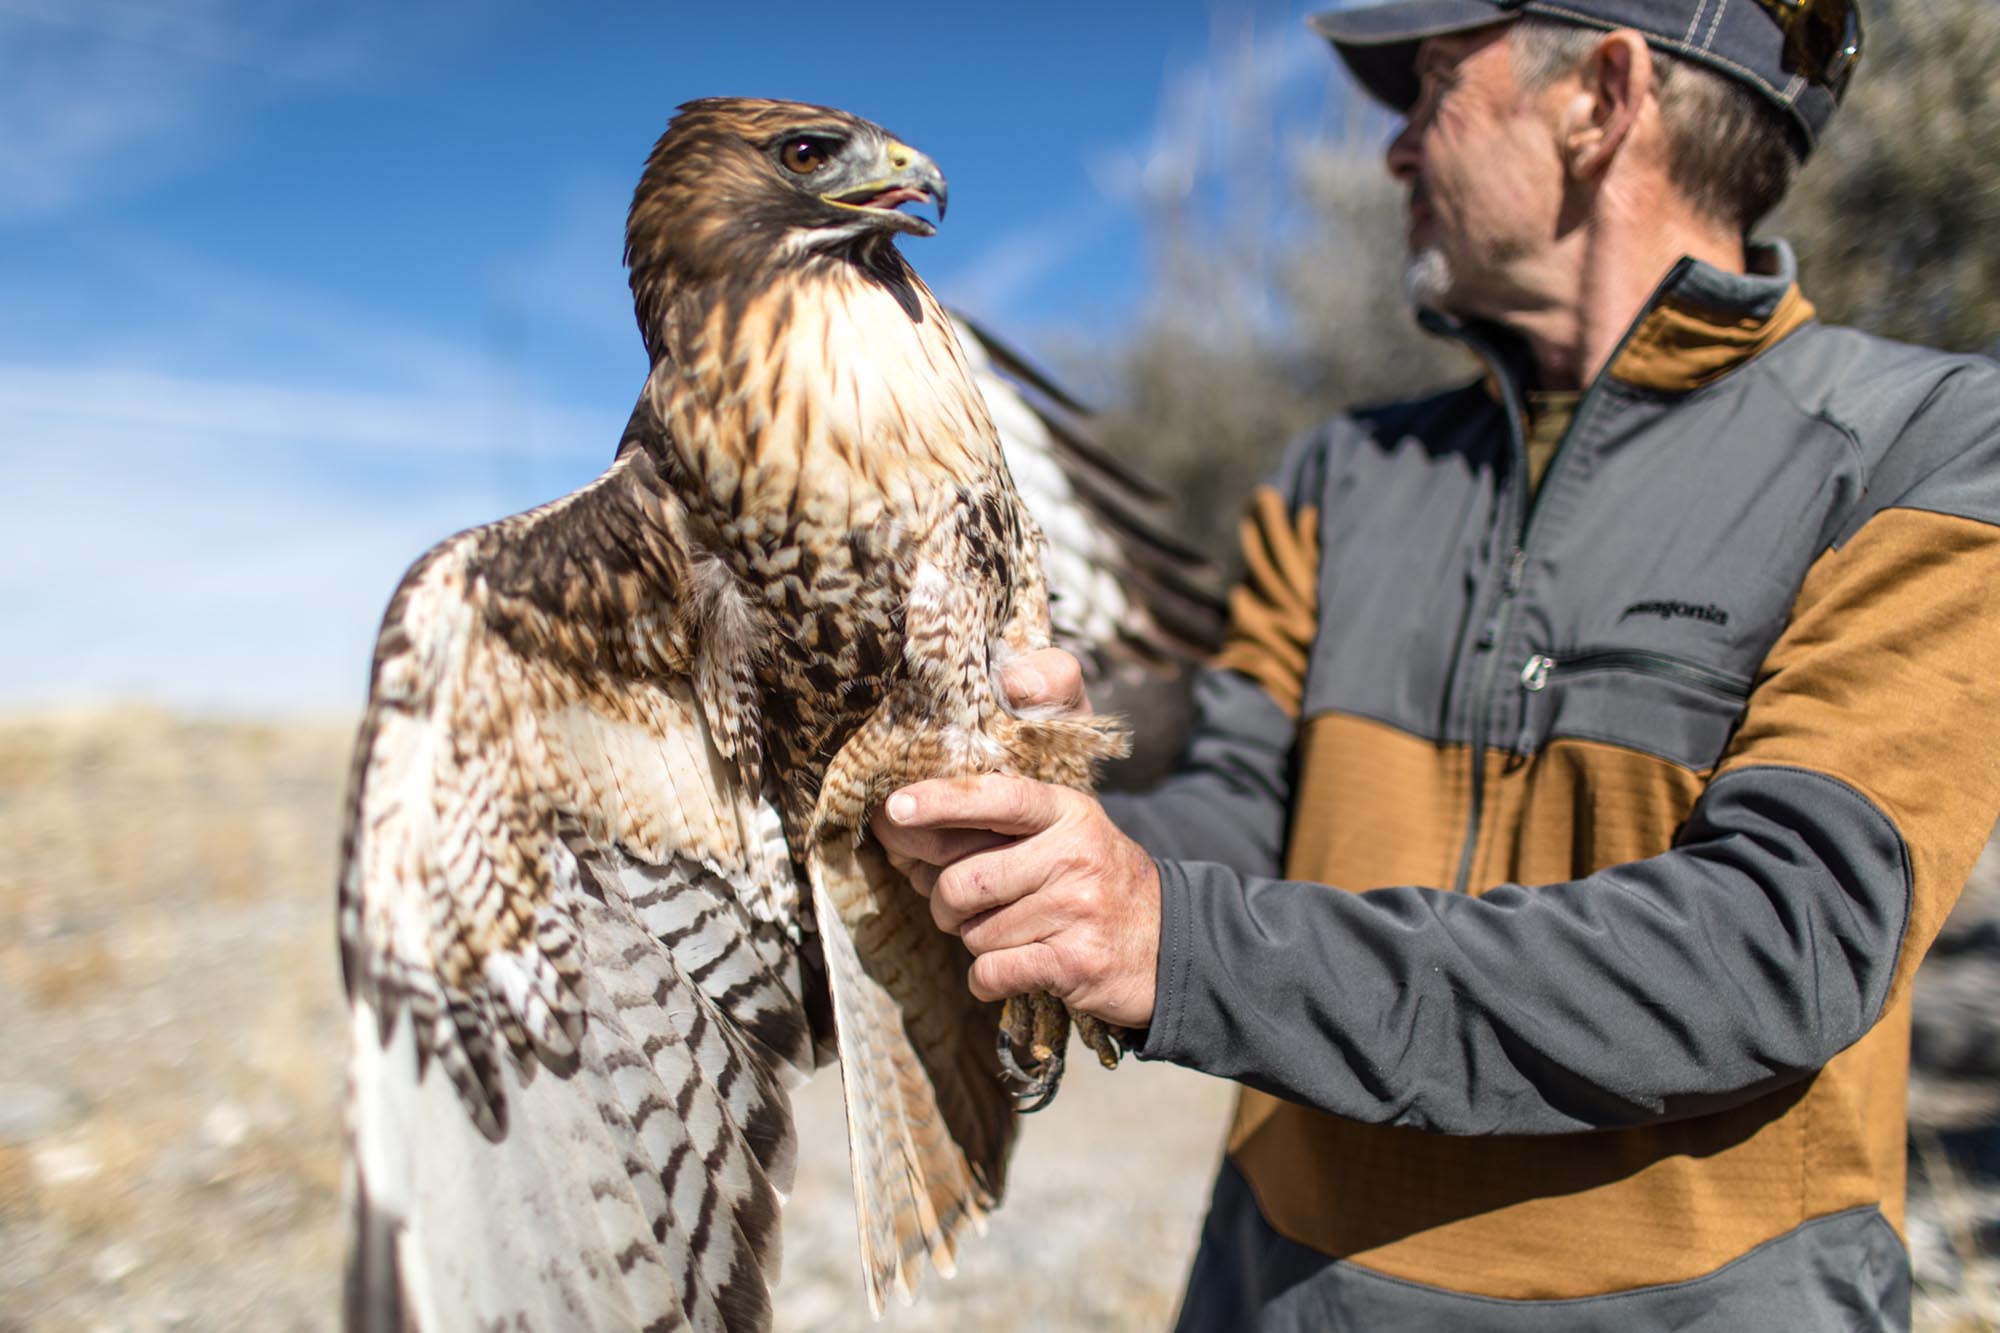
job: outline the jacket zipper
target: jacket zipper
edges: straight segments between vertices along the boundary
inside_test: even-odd
[[[1491,701],[1513,601],[1524,575],[1527,554],[1522,537],[1526,519],[1520,479],[1525,473],[1525,445],[1522,434],[1523,408],[1515,385],[1497,356],[1486,355],[1500,386],[1509,431],[1512,486],[1508,489],[1509,525],[1515,536],[1502,576],[1501,594],[1480,633],[1479,646],[1489,657],[1481,669],[1472,705],[1471,730],[1471,770],[1466,828],[1452,891],[1466,893],[1481,819],[1484,782],[1484,757]]]
[[[1470,336],[1461,324],[1458,336],[1482,356],[1499,382],[1507,417],[1510,445],[1509,509],[1514,542],[1503,577],[1502,596],[1480,635],[1481,646],[1491,656],[1480,672],[1478,691],[1473,701],[1470,781],[1467,823],[1452,891],[1467,893],[1483,808],[1484,764],[1492,698],[1514,601],[1525,571],[1540,496],[1545,495],[1609,376],[1610,371],[1648,313],[1657,306],[1662,293],[1675,284],[1692,261],[1682,259],[1663,277],[1584,393],[1546,468],[1532,507],[1527,496],[1526,453],[1523,431],[1524,409],[1518,392],[1502,361],[1484,341]]]
[[[1570,675],[1600,670],[1624,670],[1670,679],[1741,704],[1750,694],[1750,682],[1682,659],[1646,650],[1601,650],[1559,660],[1545,654],[1533,654],[1520,671],[1521,688],[1530,695],[1545,690],[1553,674]],[[1521,731],[1515,745],[1516,752],[1525,756],[1535,748],[1529,718],[1524,708]]]
[[[1520,674],[1522,689],[1533,694],[1545,689],[1552,675],[1611,669],[1628,670],[1667,678],[1741,702],[1749,697],[1750,685],[1746,680],[1678,658],[1650,651],[1621,649],[1596,651],[1562,659],[1536,653],[1528,659]]]
[[[1481,641],[1486,647],[1488,659],[1480,673],[1478,688],[1473,700],[1471,764],[1467,825],[1453,887],[1453,892],[1464,893],[1467,889],[1482,811],[1484,780],[1484,758],[1492,697],[1513,600],[1519,588],[1526,561],[1526,549],[1517,543],[1511,552],[1505,572],[1501,599],[1481,633]]]

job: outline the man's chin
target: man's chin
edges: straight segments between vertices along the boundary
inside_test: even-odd
[[[1414,307],[1444,310],[1449,308],[1454,279],[1450,261],[1440,248],[1428,246],[1417,251],[1408,262],[1404,277],[1404,292],[1407,301]]]

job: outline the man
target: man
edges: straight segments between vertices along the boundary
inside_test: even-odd
[[[1145,1032],[1139,1055],[1197,1067],[1245,1086],[1181,1315],[1183,1328],[1796,1329],[1905,1327],[1910,1283],[1901,1227],[1909,982],[2000,808],[2000,369],[1816,323],[1785,246],[1744,241],[1823,133],[1859,50],[1859,17],[1847,0],[1403,0],[1315,21],[1366,88],[1408,117],[1387,158],[1409,195],[1410,285],[1432,332],[1462,340],[1488,363],[1483,381],[1429,399],[1343,417],[1295,444],[1251,508],[1229,642],[1198,687],[1203,719],[1182,774],[1149,797],[1112,803],[1002,777],[914,786],[891,797],[874,828],[976,957],[969,984],[986,998],[1048,988],[1079,1008]],[[1009,685],[1019,701],[1083,703],[1073,663],[1051,652],[1027,660]]]

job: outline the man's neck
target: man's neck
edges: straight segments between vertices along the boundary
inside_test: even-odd
[[[1623,209],[1609,209],[1575,229],[1563,242],[1554,295],[1534,308],[1502,315],[1498,321],[1515,329],[1527,340],[1543,389],[1581,388],[1596,379],[1670,270],[1685,256],[1730,272],[1744,272],[1745,252],[1741,237],[1689,214],[1645,216],[1649,208],[1672,207],[1658,198]]]

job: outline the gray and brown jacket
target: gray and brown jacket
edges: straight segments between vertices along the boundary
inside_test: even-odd
[[[1815,321],[1777,244],[1740,277],[1685,260],[1670,274],[1577,409],[1538,487],[1527,486],[1522,360],[1498,330],[1450,326],[1491,364],[1485,384],[1338,420],[1294,446],[1249,517],[1230,640],[1198,688],[1204,720],[1181,777],[1112,811],[1162,862],[1163,918],[1156,1015],[1143,1051],[1244,1084],[1184,1326],[1539,1329],[1892,1327],[1907,1317],[1908,1267],[1901,1241],[1910,980],[2000,809],[2000,365],[1901,346]]]

